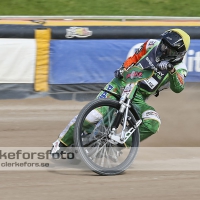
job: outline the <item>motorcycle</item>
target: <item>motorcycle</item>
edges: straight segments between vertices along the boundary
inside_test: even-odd
[[[138,82],[151,78],[157,69],[158,68],[148,68],[144,69],[139,66],[134,66],[124,72],[123,75],[126,85],[121,95],[105,90],[104,91],[114,96],[116,100],[106,98],[104,99],[96,99],[88,103],[80,112],[76,120],[74,132],[74,140],[75,152],[82,161],[94,172],[100,175],[115,175],[120,174],[127,170],[133,162],[137,154],[140,141],[139,127],[142,121],[132,103],[138,88]],[[89,122],[94,112],[99,114],[95,122]],[[128,142],[130,146],[126,146]]]

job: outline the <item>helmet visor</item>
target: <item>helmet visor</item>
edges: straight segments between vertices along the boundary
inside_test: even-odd
[[[180,52],[178,52],[167,44],[162,40],[160,45],[160,49],[163,55],[165,55],[167,57],[175,57],[180,55]]]

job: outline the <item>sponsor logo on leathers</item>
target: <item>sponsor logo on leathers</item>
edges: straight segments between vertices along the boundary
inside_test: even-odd
[[[130,74],[127,74],[126,78],[131,78],[129,79],[138,78],[142,78],[143,73],[141,72],[132,71]]]

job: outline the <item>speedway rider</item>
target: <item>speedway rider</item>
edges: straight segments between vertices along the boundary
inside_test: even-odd
[[[143,81],[139,83],[139,87],[135,97],[133,103],[136,107],[139,114],[143,122],[142,123],[139,128],[140,134],[140,141],[142,141],[158,131],[161,121],[158,114],[152,106],[148,105],[145,101],[150,95],[158,96],[159,92],[162,90],[170,87],[171,90],[176,93],[180,93],[184,88],[184,79],[187,74],[187,69],[183,61],[184,56],[189,48],[190,42],[190,37],[187,33],[180,29],[170,29],[161,34],[161,39],[160,41],[152,39],[147,40],[136,52],[123,63],[122,67],[115,71],[115,78],[110,82],[106,85],[104,89],[116,93],[120,94],[125,85],[122,74],[123,74],[123,71],[135,65],[140,66],[146,68],[143,66],[157,66],[161,70],[154,74],[150,79]],[[76,120],[76,116],[60,134],[58,139],[53,143],[52,154],[61,152],[60,147],[64,147],[69,146],[73,144],[73,139],[74,125]],[[88,119],[89,122],[93,123],[95,122],[95,118],[99,118],[101,114],[94,110],[94,111]],[[107,98],[116,99],[113,96],[103,91],[102,90],[96,98]],[[127,140],[126,145],[129,146],[130,144],[131,137]]]

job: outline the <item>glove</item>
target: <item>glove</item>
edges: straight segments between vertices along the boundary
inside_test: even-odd
[[[171,71],[174,67],[172,64],[166,61],[161,61],[161,62],[157,64],[157,68],[162,71],[165,70]]]
[[[118,78],[123,78],[124,67],[122,67],[118,69],[114,72],[115,77]]]

